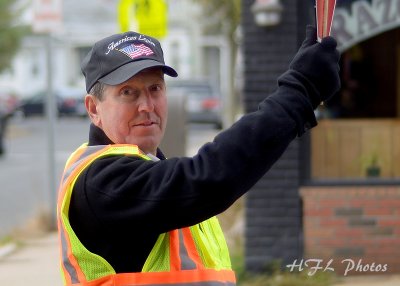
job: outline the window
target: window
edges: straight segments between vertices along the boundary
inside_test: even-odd
[[[382,34],[354,46],[342,54],[341,61],[341,73],[342,87],[338,95],[318,109],[319,126],[311,131],[311,180],[344,180],[373,178],[387,180],[400,179],[400,28]]]

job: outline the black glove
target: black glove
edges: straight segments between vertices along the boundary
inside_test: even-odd
[[[339,63],[340,55],[337,49],[337,43],[335,39],[331,37],[322,38],[321,44],[317,42],[317,35],[316,28],[312,26],[307,26],[306,37],[300,48],[290,64],[289,71],[282,75],[278,80],[279,85],[286,84],[293,85],[298,80],[303,86],[305,88],[314,108],[315,108],[323,101],[327,100],[337,92],[340,88]]]

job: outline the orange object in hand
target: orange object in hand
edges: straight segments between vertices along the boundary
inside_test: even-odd
[[[319,42],[325,37],[329,36],[331,31],[333,17],[336,4],[336,0],[316,0],[316,12],[317,28],[318,40]]]

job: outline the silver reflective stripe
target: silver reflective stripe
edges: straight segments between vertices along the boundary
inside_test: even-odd
[[[179,253],[181,260],[181,270],[193,270],[197,268],[195,262],[189,257],[188,252],[184,243],[184,238],[183,233],[181,229],[178,230],[179,236]]]
[[[60,227],[61,242],[62,252],[62,258],[63,264],[66,270],[70,276],[71,278],[71,282],[74,283],[79,283],[79,281],[77,275],[76,270],[71,264],[68,258],[68,248],[63,227]]]
[[[82,161],[83,160],[89,156],[106,147],[106,145],[98,145],[96,146],[87,146],[85,152],[81,154],[81,156],[65,171],[64,176],[63,183],[64,183],[73,171]]]
[[[152,161],[156,162],[160,161],[160,159],[152,154],[150,153],[146,154],[146,156],[150,158]]]

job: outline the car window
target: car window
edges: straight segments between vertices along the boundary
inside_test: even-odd
[[[30,98],[30,102],[34,103],[38,103],[43,102],[45,95],[44,93],[39,93]]]

